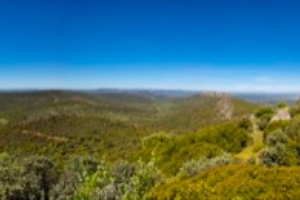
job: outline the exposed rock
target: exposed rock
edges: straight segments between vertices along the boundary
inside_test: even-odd
[[[219,110],[220,116],[224,118],[225,119],[232,119],[234,111],[234,107],[231,100],[230,96],[226,95],[223,94],[221,97],[222,98],[218,101],[217,106]]]
[[[291,118],[291,117],[288,111],[286,110],[288,109],[280,109],[280,111],[279,109],[274,117],[273,115],[273,119],[272,117],[271,122],[274,121],[286,120],[290,120]]]

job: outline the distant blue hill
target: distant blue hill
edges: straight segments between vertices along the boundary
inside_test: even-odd
[[[230,95],[256,103],[261,103],[276,104],[277,102],[284,101],[290,104],[294,103],[300,96],[300,93],[275,93],[243,92],[238,93],[236,92],[231,92],[233,93],[229,93]],[[91,92],[100,94],[103,93],[121,93],[142,94],[147,94],[149,95],[180,98],[188,97],[201,93],[207,93],[207,92],[192,90],[170,90],[148,89],[150,90],[145,89],[143,90],[139,89],[133,90],[135,89],[126,89],[128,90],[120,89],[97,89],[99,90],[94,90]]]
[[[232,93],[232,95],[240,98],[248,100],[253,102],[260,103],[276,104],[277,102],[284,101],[288,103],[288,104],[292,104],[300,97],[300,93]]]
[[[100,89],[96,90],[90,90],[89,92],[102,94],[105,93],[122,93],[133,94],[152,95],[157,96],[176,97],[187,97],[192,96],[198,93],[199,93],[199,91],[181,90],[176,90],[150,89]]]
[[[16,89],[12,90],[0,90],[0,93],[21,93],[49,91],[70,92],[82,92],[96,94],[132,94],[144,96],[151,97],[155,99],[181,98],[189,97],[195,95],[203,93],[208,93],[203,91],[189,90],[179,90],[157,89],[107,89],[103,89],[87,90],[50,90],[34,89],[20,90]],[[252,92],[232,92],[227,94],[256,103],[261,103],[276,104],[277,102],[284,101],[289,104],[293,104],[300,96],[300,92],[298,93],[274,93]]]

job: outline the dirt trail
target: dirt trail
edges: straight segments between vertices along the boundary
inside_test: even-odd
[[[263,139],[264,135],[263,131],[260,130],[257,124],[257,120],[253,114],[252,116],[251,114],[250,119],[252,123],[252,128],[253,130],[251,136],[253,141],[252,145],[251,145],[246,148],[240,153],[236,156],[246,161],[250,158],[253,157],[257,159],[257,152],[254,152],[254,148],[259,145],[262,144],[263,144]]]
[[[44,139],[53,141],[58,142],[67,142],[68,140],[69,139],[65,137],[55,136],[51,136],[47,134],[39,132],[36,132],[24,130],[21,133],[22,135],[26,135],[35,137],[42,138]]]
[[[252,115],[251,117],[251,121],[253,126],[253,131],[251,137],[252,135],[253,141],[253,145],[254,145],[258,144],[263,143],[263,139],[264,135],[263,131],[260,130],[258,126],[256,121],[258,120],[255,118],[256,117]]]

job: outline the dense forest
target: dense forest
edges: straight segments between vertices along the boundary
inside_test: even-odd
[[[300,173],[300,101],[290,105],[280,102],[276,105],[257,104],[225,94],[211,93],[204,93],[176,96],[146,92],[99,92],[38,91],[34,92],[20,92],[0,93],[0,199],[100,199],[107,200],[170,199],[300,199]]]

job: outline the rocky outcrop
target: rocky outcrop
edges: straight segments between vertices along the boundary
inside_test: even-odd
[[[272,117],[271,121],[290,120],[291,118],[291,117],[287,109],[280,109],[280,111],[279,109],[274,117],[273,115],[273,119]]]
[[[231,99],[230,96],[226,95],[223,94],[217,104],[217,105],[219,112],[220,116],[225,119],[232,119],[234,111],[234,107]]]

